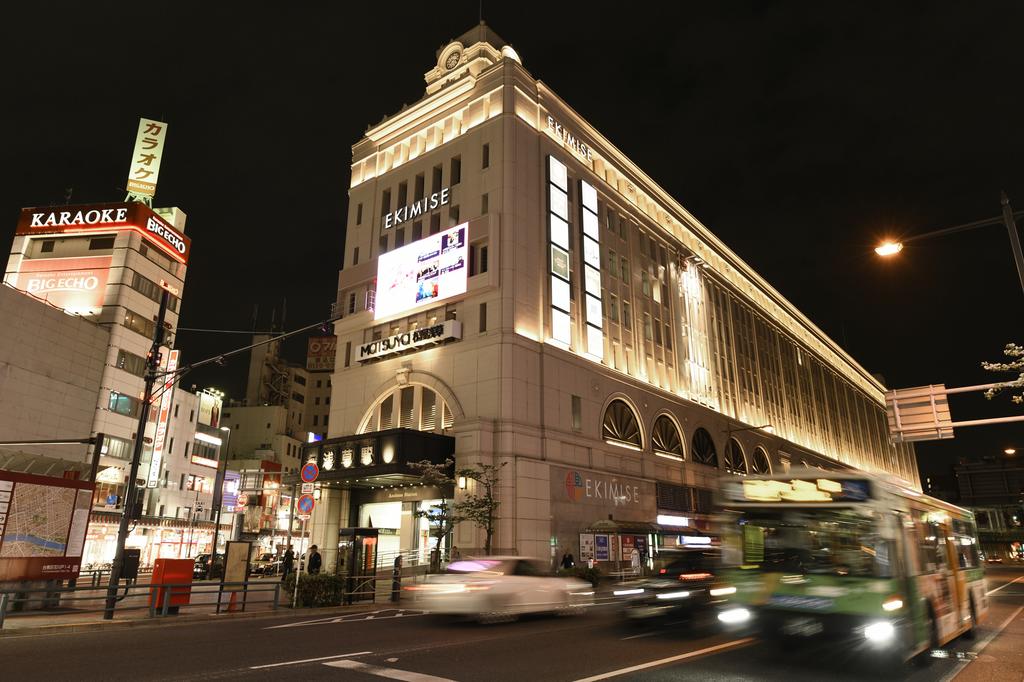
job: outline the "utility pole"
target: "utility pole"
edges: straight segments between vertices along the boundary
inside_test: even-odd
[[[137,484],[146,427],[148,422],[154,387],[160,366],[161,347],[165,337],[165,320],[170,293],[165,287],[162,292],[151,349],[147,358],[144,393],[140,411],[126,491],[118,533],[115,555],[112,565],[103,619],[109,620],[113,618],[124,561],[125,546],[129,530],[129,522],[134,517],[139,490]]]
[[[1019,236],[1014,216],[1007,193],[1003,192],[1001,194],[1002,213],[1003,221],[1008,231],[1011,244],[1011,248],[1017,269],[1022,289],[1024,292],[1024,256],[1022,252]]]

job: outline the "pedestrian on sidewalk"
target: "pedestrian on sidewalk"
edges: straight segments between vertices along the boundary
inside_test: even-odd
[[[566,569],[572,569],[575,564],[574,556],[569,552],[563,554],[561,562],[561,568]]]
[[[318,549],[317,545],[312,545],[310,549],[310,554],[308,560],[308,573],[312,575],[320,573],[322,563],[322,559]]]
[[[292,572],[294,563],[294,553],[290,544],[283,556],[282,563],[282,582]]]

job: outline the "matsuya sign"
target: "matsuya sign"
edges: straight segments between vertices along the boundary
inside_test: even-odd
[[[461,339],[461,322],[454,320],[447,320],[443,323],[394,335],[367,343],[360,346],[358,361],[363,362],[388,355],[439,343],[449,339]]]
[[[128,203],[99,204],[22,209],[16,231],[17,235],[41,235],[71,233],[108,232],[123,230],[134,230],[174,259],[182,263],[187,263],[190,247],[190,239],[178,231],[144,204],[135,202]]]

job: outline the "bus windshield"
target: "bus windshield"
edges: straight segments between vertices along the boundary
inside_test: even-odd
[[[851,509],[772,509],[768,510],[746,510],[736,518],[734,551],[724,558],[729,564],[739,560],[746,566],[757,566],[761,571],[865,577],[892,577],[893,544],[879,536],[876,519]]]

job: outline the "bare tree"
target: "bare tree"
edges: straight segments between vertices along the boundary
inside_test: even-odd
[[[500,477],[500,471],[508,463],[504,461],[501,465],[477,464],[470,468],[465,468],[458,471],[456,475],[476,481],[475,491],[467,494],[463,500],[454,504],[455,511],[462,519],[470,521],[475,525],[485,531],[485,554],[491,554],[493,536],[497,519],[497,510],[500,503],[496,498],[495,493]]]
[[[450,534],[456,524],[463,520],[444,496],[444,491],[454,485],[454,480],[449,473],[454,465],[454,461],[450,458],[439,464],[424,459],[418,462],[411,462],[407,465],[418,474],[425,485],[435,486],[443,492],[439,503],[433,506],[428,510],[416,510],[415,516],[428,519],[431,537],[435,538],[439,551],[444,541]]]

